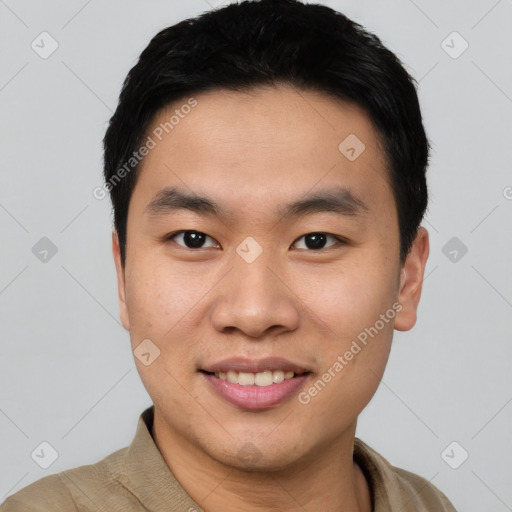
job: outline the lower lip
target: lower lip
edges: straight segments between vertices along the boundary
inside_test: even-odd
[[[200,372],[218,394],[223,398],[232,404],[241,408],[253,410],[268,408],[278,405],[296,393],[304,384],[310,374],[303,374],[291,379],[286,379],[282,382],[277,384],[275,383],[268,386],[259,386],[255,385],[245,386],[231,383],[227,380],[223,380],[213,375]]]

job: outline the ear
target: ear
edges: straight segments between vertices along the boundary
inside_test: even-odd
[[[401,331],[405,331],[409,330],[415,325],[417,317],[417,309],[420,299],[425,268],[429,253],[429,238],[427,230],[421,226],[418,230],[416,237],[403,265],[400,278],[400,288],[398,296],[398,302],[402,305],[402,309],[398,312],[395,318],[395,329]]]
[[[116,230],[113,230],[112,235],[112,249],[114,260],[117,276],[118,296],[120,311],[120,318],[123,326],[129,331],[129,318],[126,303],[125,276],[125,269],[122,264],[119,238]]]

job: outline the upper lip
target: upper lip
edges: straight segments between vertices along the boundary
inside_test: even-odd
[[[260,359],[251,359],[240,357],[236,357],[223,360],[203,366],[201,370],[214,373],[231,371],[253,373],[258,373],[264,371],[275,371],[280,370],[285,371],[292,371],[297,374],[309,372],[306,368],[283,358],[276,357]]]

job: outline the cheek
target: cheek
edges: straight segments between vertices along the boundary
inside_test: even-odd
[[[333,278],[317,284],[311,297],[310,307],[329,329],[325,331],[327,335],[319,338],[317,352],[321,368],[310,388],[307,388],[302,396],[302,404],[309,403],[310,409],[305,409],[318,424],[318,428],[324,428],[325,414],[329,416],[331,435],[336,435],[340,428],[345,428],[364,408],[375,393],[384,372],[390,351],[393,332],[393,322],[396,312],[392,280],[379,278],[380,273],[376,272],[359,273],[354,271]]]
[[[398,291],[394,276],[394,269],[386,269],[374,262],[368,265],[361,261],[330,272],[324,275],[315,274],[315,279],[309,279],[302,284],[301,296],[307,298],[306,303],[320,319],[330,326],[334,333],[344,339],[356,336],[361,330],[374,324],[376,320],[390,308],[394,302]]]
[[[385,265],[385,259],[368,261],[362,255],[351,262],[346,262],[339,271],[315,280],[309,279],[307,285],[310,293],[302,296],[309,297],[308,306],[328,329],[327,334],[318,340],[321,345],[319,352],[323,371],[330,371],[331,375],[336,375],[328,393],[323,398],[335,407],[348,401],[353,401],[355,406],[366,404],[373,394],[384,371],[389,354],[393,333],[394,319],[399,306],[396,302],[397,287],[395,276],[395,269]]]
[[[328,370],[337,360],[341,364],[336,366],[337,371],[333,372],[337,375],[333,389],[338,386],[354,398],[355,404],[366,404],[373,394],[384,371],[389,354],[393,333],[394,319],[400,307],[396,301],[397,289],[395,274],[397,270],[385,264],[385,259],[368,261],[361,257],[351,268],[325,282],[322,287],[318,287],[317,296],[322,307],[323,317],[329,324],[334,334],[324,347],[324,352],[328,357],[323,360]],[[337,404],[339,395],[334,393],[331,398]]]
[[[179,406],[183,398],[180,392],[190,377],[190,371],[193,366],[190,355],[194,349],[196,326],[193,322],[196,320],[195,309],[206,292],[204,282],[199,275],[195,277],[177,265],[171,265],[150,255],[145,258],[139,250],[137,261],[132,261],[131,271],[127,278],[126,286],[127,292],[127,306],[130,322],[130,334],[131,344],[139,374],[146,389],[155,403],[166,403],[166,407]],[[148,338],[159,349],[158,356],[149,365],[145,365],[142,359],[137,358],[137,347]]]
[[[127,308],[130,319],[131,333],[148,337],[152,336],[157,340],[169,335],[174,328],[179,329],[179,325],[186,315],[200,300],[202,287],[196,282],[198,278],[187,272],[180,271],[176,266],[162,264],[154,258],[141,258],[132,265],[132,272],[126,283],[127,297]]]

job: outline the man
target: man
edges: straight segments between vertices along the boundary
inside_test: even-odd
[[[119,103],[105,136],[105,189],[110,192],[114,208],[113,252],[117,273],[121,321],[129,333],[138,371],[154,405],[142,413],[133,444],[97,463],[45,477],[8,498],[2,511],[136,511],[390,511],[454,511],[444,494],[423,478],[393,466],[354,435],[358,416],[376,391],[387,362],[394,329],[405,331],[414,327],[429,247],[427,230],[420,226],[427,204],[426,170],[429,150],[413,81],[393,54],[377,38],[330,8],[287,0],[265,0],[228,6],[163,30],[153,38],[124,83]]]

